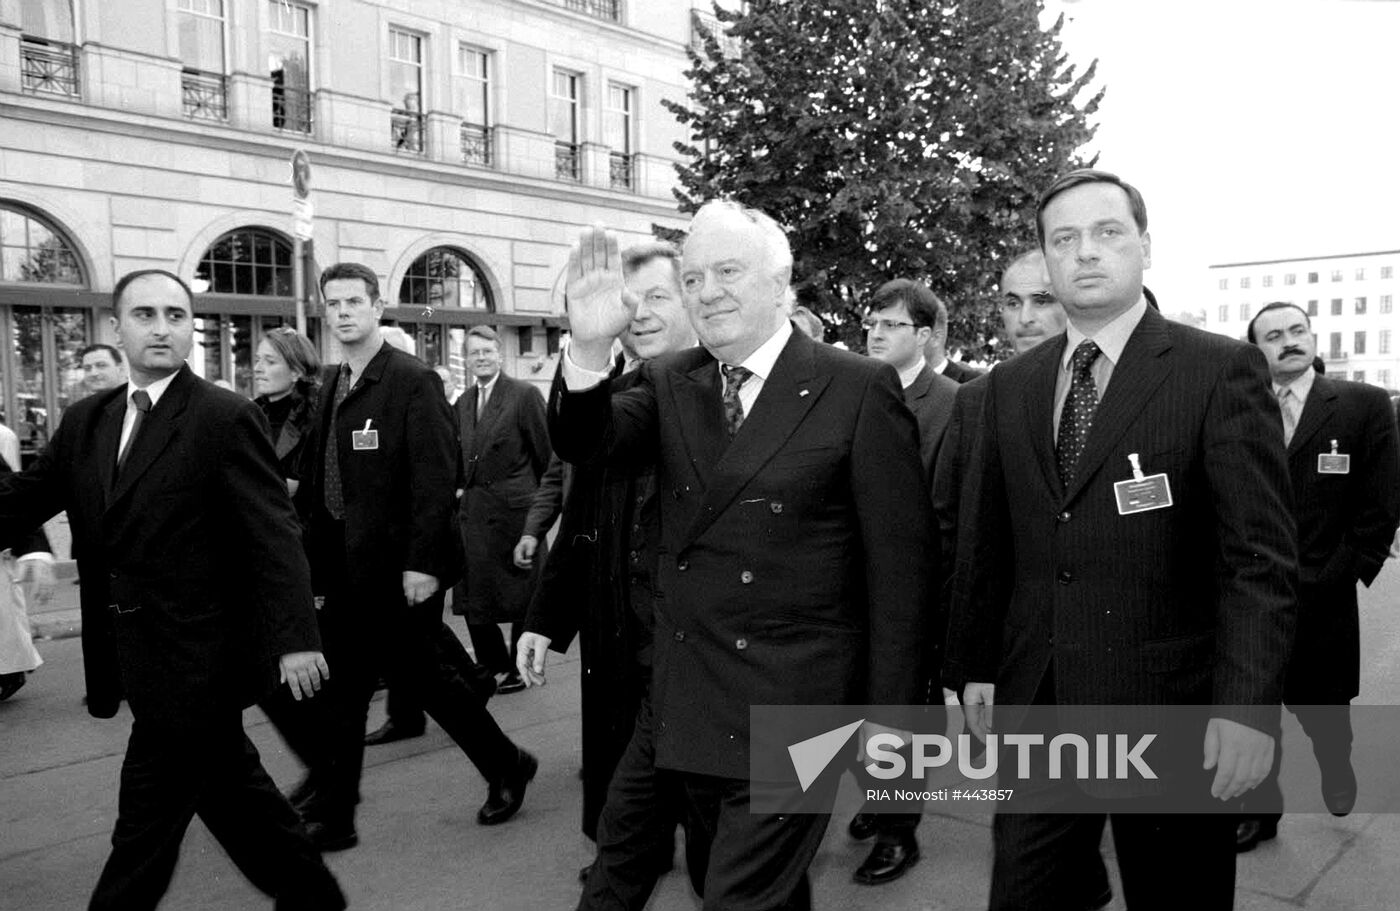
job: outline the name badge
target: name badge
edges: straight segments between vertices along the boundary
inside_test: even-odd
[[[369,419],[362,430],[352,432],[352,447],[353,451],[375,450],[379,449],[378,431],[371,429],[372,419]]]
[[[1350,454],[1338,454],[1338,440],[1330,440],[1331,452],[1319,454],[1317,461],[1317,473],[1322,474],[1344,475],[1349,474]]]
[[[1114,491],[1119,515],[1128,515],[1170,507],[1173,503],[1169,482],[1166,473],[1160,473],[1148,476],[1141,470],[1138,453],[1133,453],[1128,456],[1133,472],[1134,478],[1114,483]]]

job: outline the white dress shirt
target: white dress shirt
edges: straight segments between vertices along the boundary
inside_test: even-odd
[[[1273,383],[1272,388],[1275,396],[1279,401],[1280,409],[1284,419],[1285,445],[1290,444],[1292,435],[1296,429],[1308,396],[1313,387],[1316,373],[1310,365],[1302,374],[1289,383],[1283,384]],[[1285,388],[1292,393],[1286,398],[1280,398]]]
[[[494,389],[496,383],[500,376],[500,370],[485,384],[477,383],[478,395],[475,415],[479,417],[484,410]]]
[[[137,389],[143,388],[151,399],[152,411],[178,372],[178,371],[152,383],[145,387],[136,387],[134,383],[128,384],[126,399],[127,407],[125,413],[117,452],[122,453],[131,435],[138,410],[132,402],[132,396]]]
[[[915,382],[922,371],[927,364],[926,358],[921,355],[916,364],[909,368],[900,372],[900,380],[903,388],[908,389]],[[935,370],[936,373],[940,372]]]
[[[1072,383],[1071,364],[1075,349],[1086,339],[1092,339],[1101,351],[1091,366],[1090,371],[1099,400],[1103,399],[1115,366],[1119,362],[1128,341],[1146,312],[1147,307],[1146,298],[1141,296],[1136,304],[1101,328],[1092,336],[1087,336],[1070,321],[1067,327],[1067,341],[1056,380],[1054,407],[1054,435],[1057,442],[1061,413]]]

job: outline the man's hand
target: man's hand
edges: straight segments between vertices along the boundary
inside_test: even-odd
[[[962,700],[968,728],[981,740],[985,742],[994,725],[994,684],[969,682],[965,685]]]
[[[528,686],[540,686],[546,683],[545,674],[546,655],[552,638],[537,633],[523,632],[517,644],[517,669]]]
[[[566,298],[570,327],[570,350],[578,367],[600,371],[608,366],[613,341],[628,328],[637,305],[636,297],[626,291],[617,236],[599,225],[581,231],[578,243],[570,252],[567,268]]]
[[[30,587],[29,592],[34,602],[40,605],[47,604],[51,599],[54,589],[54,572],[52,564],[47,559],[20,559],[17,564],[15,579],[21,583],[29,582]]]
[[[1217,769],[1211,788],[1211,795],[1223,801],[1229,801],[1251,790],[1263,781],[1272,767],[1274,752],[1274,738],[1263,732],[1228,719],[1213,717],[1209,720],[1204,740],[1204,769]]]
[[[280,660],[280,682],[288,684],[294,698],[299,701],[304,698],[311,698],[321,687],[323,682],[329,678],[328,666],[321,652],[298,652],[283,655]]]
[[[512,557],[514,565],[521,569],[528,569],[533,566],[534,558],[538,545],[538,540],[535,536],[526,534],[521,536],[514,548]]]
[[[423,602],[434,594],[438,589],[438,580],[431,575],[410,570],[404,570],[402,580],[404,596],[407,603],[413,605]]]

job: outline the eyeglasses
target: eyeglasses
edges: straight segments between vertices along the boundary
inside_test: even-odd
[[[889,319],[866,319],[861,322],[862,329],[866,332],[874,331],[877,327],[886,332],[892,332],[897,329],[904,327],[915,328],[915,324],[911,322],[891,320]]]

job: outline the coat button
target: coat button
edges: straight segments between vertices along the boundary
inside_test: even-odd
[[[1068,522],[1070,520],[1071,516],[1070,512],[1066,511],[1062,511],[1057,517],[1058,521],[1062,523]]]
[[[741,650],[747,649],[748,645],[747,639],[740,638],[735,641],[735,645],[736,649]]]
[[[629,556],[631,562],[635,563],[639,562],[639,553],[635,550],[631,550]]]
[[[770,512],[776,515],[783,513],[784,506],[782,502],[778,500],[774,500],[769,503]]]
[[[1074,577],[1071,571],[1065,569],[1058,571],[1057,578],[1058,582],[1063,585],[1068,585],[1073,581]]]
[[[688,561],[681,559],[677,561],[677,567],[678,571],[685,572],[688,568]]]
[[[740,573],[740,581],[744,584],[751,584],[754,580],[754,575],[751,571],[745,570]]]
[[[643,506],[645,503],[645,495],[638,495],[635,502],[637,506]]]
[[[673,637],[675,641],[680,642],[684,642],[686,637],[685,631],[676,631]]]

